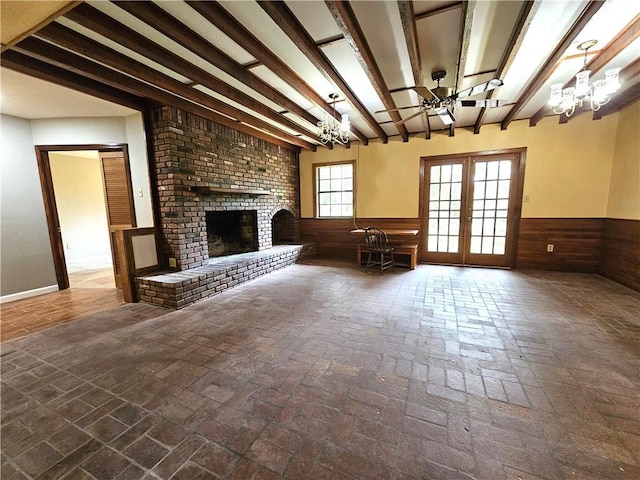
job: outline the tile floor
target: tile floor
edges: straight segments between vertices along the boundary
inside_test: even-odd
[[[315,260],[278,271],[176,312],[141,304],[130,304],[2,344],[2,479],[201,479],[356,479],[435,480],[640,479],[640,294],[594,275],[522,272],[420,265],[414,272],[402,269],[380,275],[366,273],[354,267]]]

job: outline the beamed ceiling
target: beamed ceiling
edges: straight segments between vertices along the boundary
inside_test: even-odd
[[[168,103],[288,148],[316,149],[319,145],[316,123],[334,112],[329,96],[337,92],[336,118],[347,112],[351,121],[351,139],[366,145],[370,140],[408,139],[411,135],[429,139],[435,134],[455,135],[455,129],[466,128],[478,133],[484,124],[498,124],[505,130],[515,120],[529,119],[531,127],[551,113],[546,103],[551,83],[572,82],[575,74],[583,67],[584,56],[576,46],[586,40],[598,40],[585,59],[593,80],[601,79],[608,68],[620,66],[621,90],[596,113],[582,113],[597,118],[620,109],[640,97],[640,2],[627,0],[585,1],[574,0],[510,1],[308,1],[155,1],[2,2],[2,67],[137,110]],[[505,103],[497,108],[454,107],[455,123],[447,127],[433,111],[418,115],[421,100],[413,86],[436,87],[431,75],[440,69],[447,72],[440,85],[460,91],[498,77],[505,84],[472,99],[500,99]],[[557,116],[561,124],[575,117]]]

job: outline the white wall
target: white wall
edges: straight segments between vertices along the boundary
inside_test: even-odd
[[[0,295],[3,297],[57,285],[43,203],[34,145],[128,144],[129,150],[137,225],[143,227],[153,227],[153,214],[148,171],[148,167],[142,115],[138,113],[128,117],[43,119],[28,120],[2,115],[0,124],[2,145],[1,156],[2,174],[1,247],[2,258],[0,276]]]
[[[142,114],[138,113],[127,117],[41,119],[31,120],[34,145],[74,145],[122,143],[128,144],[137,224],[138,227],[153,227],[153,213],[151,200],[145,137]],[[142,191],[142,196],[137,192]]]
[[[152,227],[154,223],[150,190],[150,181],[147,157],[146,138],[141,115],[137,114],[126,117],[126,125],[125,125],[128,142],[130,161],[131,178],[132,182],[137,224],[138,227]]]
[[[0,219],[1,223],[0,236],[0,295],[5,296],[21,292],[49,287],[58,288],[53,262],[33,142],[30,121],[2,114],[0,136],[0,171],[1,201]]]

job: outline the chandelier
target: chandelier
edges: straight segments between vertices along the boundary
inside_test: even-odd
[[[324,145],[328,143],[333,144],[338,143],[343,144],[347,144],[349,140],[350,127],[350,123],[348,118],[348,114],[341,114],[341,122],[338,122],[335,117],[336,115],[336,107],[335,109],[336,100],[339,95],[335,93],[329,94],[329,98],[333,101],[333,116],[325,118],[325,120],[318,122],[317,127],[320,142]]]
[[[575,87],[568,87],[563,89],[563,83],[558,83],[551,85],[551,92],[548,104],[553,110],[554,114],[564,114],[569,117],[579,108],[588,103],[591,109],[596,111],[610,100],[610,95],[614,93],[620,88],[619,77],[620,67],[610,69],[605,71],[605,79],[595,81],[593,85],[589,85],[589,80],[590,70],[586,70],[587,57],[588,49],[596,45],[597,40],[589,40],[578,45],[577,48],[584,51],[584,63],[581,71],[576,74],[576,80]]]

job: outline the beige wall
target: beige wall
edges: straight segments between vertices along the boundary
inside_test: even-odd
[[[615,151],[625,141],[616,139],[618,124],[618,113],[593,122],[591,113],[581,113],[566,124],[560,125],[556,116],[543,119],[536,127],[529,127],[528,120],[514,122],[503,132],[498,125],[485,125],[477,136],[467,129],[456,129],[454,138],[439,132],[433,132],[431,140],[425,140],[423,136],[413,137],[406,144],[394,136],[386,145],[374,140],[367,147],[354,143],[349,150],[339,146],[331,150],[319,147],[317,152],[303,151],[300,156],[301,198],[302,218],[314,217],[312,170],[312,164],[356,159],[356,215],[365,218],[387,217],[394,218],[415,218],[419,216],[419,173],[420,157],[511,148],[527,147],[524,194],[529,196],[529,202],[523,204],[522,217],[603,217],[607,215],[612,171]]]
[[[610,192],[607,211],[608,218],[640,220],[640,100],[620,112],[618,129],[616,139],[610,187]]]
[[[103,255],[111,255],[102,173],[100,162],[97,151],[63,153],[51,152],[49,156],[56,203],[60,224],[65,256],[68,260]]]

